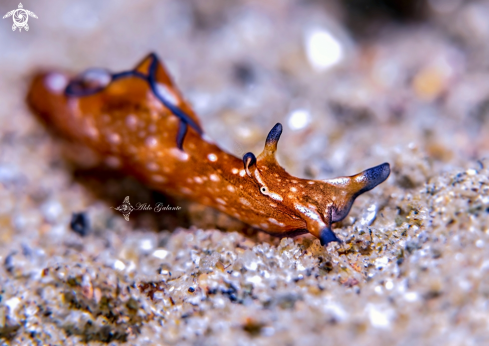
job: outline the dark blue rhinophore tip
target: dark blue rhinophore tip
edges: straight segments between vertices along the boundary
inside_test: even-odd
[[[266,145],[276,145],[282,133],[283,127],[282,129],[282,125],[279,123],[277,123],[270,131],[267,137],[266,141]]]
[[[247,169],[248,169],[254,165],[256,164],[256,158],[254,154],[250,152],[247,152],[243,157],[244,168]]]
[[[322,246],[326,246],[331,242],[335,242],[342,243],[342,242],[334,233],[330,228],[326,227],[327,228],[322,229],[320,235],[320,242]]]

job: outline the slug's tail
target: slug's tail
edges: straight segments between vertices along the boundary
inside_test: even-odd
[[[76,130],[76,126],[72,126],[74,122],[66,121],[70,117],[67,115],[66,98],[64,94],[64,89],[69,81],[68,76],[62,73],[54,72],[42,72],[35,76],[31,83],[26,99],[27,103],[30,108],[46,126],[49,130],[58,130],[60,134],[70,134]]]
[[[155,100],[159,103],[158,112],[163,115],[174,115],[179,121],[175,142],[178,149],[183,150],[184,140],[190,127],[199,135],[203,136],[203,131],[198,118],[187,101],[183,97],[171,79],[165,67],[153,52],[142,60],[134,69],[117,73],[112,73],[106,69],[96,68],[89,69],[76,76],[70,77],[66,74],[57,72],[43,73],[34,78],[27,97],[27,101],[33,111],[39,115],[49,127],[56,127],[67,137],[83,139],[83,130],[90,126],[89,131],[92,135],[98,131],[94,126],[100,117],[108,117],[108,110],[120,109],[122,105],[130,105],[134,109],[145,108],[144,103],[150,93]]]

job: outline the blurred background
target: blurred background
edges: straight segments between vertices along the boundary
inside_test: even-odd
[[[159,340],[178,344],[196,330],[213,330],[210,321],[224,323],[228,320],[243,326],[228,330],[227,339],[188,338],[188,343],[219,344],[231,340],[245,344],[267,344],[273,334],[277,344],[325,341],[324,334],[339,342],[395,344],[397,337],[384,331],[395,330],[402,345],[463,342],[471,335],[475,343],[487,340],[487,284],[470,284],[472,279],[449,281],[455,267],[473,276],[489,267],[483,239],[487,238],[489,199],[467,186],[456,204],[452,200],[458,191],[436,199],[431,194],[444,189],[432,181],[457,182],[479,178],[489,151],[489,1],[481,0],[167,0],[163,1],[87,0],[22,1],[23,7],[39,16],[28,20],[29,31],[12,31],[12,17],[0,19],[0,260],[4,265],[0,285],[12,287],[4,294],[9,304],[0,305],[0,338],[27,343],[29,332],[12,315],[19,308],[32,292],[29,276],[44,286],[38,270],[61,263],[68,269],[87,258],[87,272],[105,273],[96,264],[102,261],[113,273],[128,273],[124,280],[138,282],[147,272],[131,263],[147,263],[131,252],[140,245],[143,255],[168,243],[175,253],[184,253],[194,261],[199,242],[190,236],[148,235],[150,231],[195,226],[228,230],[244,228],[230,219],[196,204],[184,204],[185,215],[169,215],[162,221],[136,219],[129,225],[99,200],[110,195],[120,202],[128,191],[143,200],[167,198],[143,189],[134,182],[124,183],[124,177],[111,175],[110,182],[79,172],[63,159],[63,149],[28,109],[24,100],[31,78],[40,71],[61,70],[76,74],[90,67],[104,67],[116,72],[129,69],[151,51],[158,54],[199,116],[206,132],[224,149],[240,157],[248,151],[260,154],[267,133],[277,121],[285,125],[278,151],[279,162],[294,176],[317,179],[353,174],[388,160],[394,170],[388,181],[356,204],[349,218],[341,225],[349,237],[357,226],[365,230],[362,241],[376,246],[375,251],[328,252],[306,242],[306,250],[315,254],[312,272],[330,281],[305,284],[285,248],[304,250],[302,243],[284,243],[266,238],[244,238],[240,249],[254,249],[254,241],[278,246],[276,257],[284,256],[288,272],[283,277],[284,293],[265,307],[274,317],[261,324],[252,319],[265,311],[233,305],[234,317],[202,312],[199,324],[177,324],[158,332],[143,329],[128,305],[121,305],[132,314],[130,327],[121,322],[108,337],[93,327],[74,329],[56,321],[48,332],[62,340],[63,331],[82,337],[76,340],[119,341],[139,337],[137,344]],[[88,210],[95,237],[79,239],[67,228],[72,211]],[[302,302],[296,310],[290,291],[316,297],[321,310]],[[380,210],[375,228],[387,228],[398,235],[373,238],[366,229]],[[243,252],[233,247],[234,235],[213,233],[239,259]],[[54,313],[49,321],[71,317],[70,327],[80,322],[65,311],[61,302],[60,313]],[[18,8],[18,0],[1,0],[1,15]],[[179,270],[189,275],[181,294],[186,303],[191,267],[182,265]],[[455,261],[431,272],[427,268],[440,258]],[[167,317],[182,319],[182,310],[178,304]],[[60,280],[68,292],[76,292],[76,284]],[[469,230],[470,241],[462,242],[458,231]],[[436,228],[429,217],[444,215]],[[169,264],[158,273],[177,270]],[[467,203],[479,213],[465,212]],[[479,258],[466,262],[471,252]],[[419,265],[415,257],[430,260]],[[313,315],[317,324],[306,322]],[[228,299],[216,305],[228,306]]]
[[[132,66],[150,51],[156,52],[167,64],[178,84],[200,115],[205,129],[225,148],[239,155],[249,150],[260,151],[263,138],[276,121],[286,124],[281,155],[283,163],[294,173],[322,177],[351,166],[353,171],[358,157],[373,157],[392,147],[409,145],[422,148],[431,159],[445,163],[456,162],[458,158],[476,158],[487,154],[489,144],[486,139],[489,86],[487,75],[489,49],[486,44],[489,27],[487,23],[488,3],[483,1],[435,0],[393,1],[381,0],[313,1],[222,1],[62,1],[51,0],[47,2],[23,3],[40,18],[29,18],[30,32],[11,32],[12,18],[2,19],[0,34],[1,50],[2,90],[17,92],[16,97],[6,97],[4,104],[21,103],[29,77],[39,69],[58,69],[77,72],[93,66],[107,67],[116,72]],[[16,132],[19,121],[25,126],[36,121],[17,116],[4,122],[6,127]],[[17,8],[17,2],[8,0],[0,4],[1,13]],[[3,115],[13,110],[4,106]]]

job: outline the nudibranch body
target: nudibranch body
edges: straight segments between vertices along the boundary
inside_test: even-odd
[[[28,95],[28,103],[49,124],[53,124],[63,135],[76,142],[86,145],[125,171],[135,176],[153,188],[175,196],[188,198],[213,207],[257,228],[274,235],[291,236],[308,232],[319,238],[323,245],[339,240],[331,230],[331,224],[341,220],[347,215],[356,197],[386,180],[390,173],[389,163],[384,163],[353,176],[324,180],[307,180],[290,176],[278,163],[274,155],[283,127],[277,123],[268,135],[263,152],[257,157],[250,152],[240,159],[222,150],[204,134],[198,118],[174,85],[163,66],[154,54],[150,54],[134,70],[115,74],[99,69],[89,70],[70,81],[67,75],[55,72],[39,75],[34,80]]]

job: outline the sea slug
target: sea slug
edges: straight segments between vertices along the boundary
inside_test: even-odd
[[[292,236],[309,232],[320,240],[322,245],[339,240],[331,229],[332,223],[342,220],[348,213],[356,197],[385,181],[390,173],[390,165],[385,163],[352,176],[323,180],[310,180],[297,178],[290,175],[280,166],[275,157],[278,142],[282,132],[282,124],[276,124],[269,133],[262,153],[257,156],[250,152],[240,159],[222,150],[204,134],[198,118],[176,87],[155,54],[149,54],[134,70],[113,74],[103,69],[90,69],[71,80],[66,74],[55,72],[41,74],[34,78],[28,94],[28,102],[32,109],[69,139],[87,146],[127,173],[131,174],[153,188],[175,196],[185,197],[218,209],[252,226],[274,235],[283,236]]]

